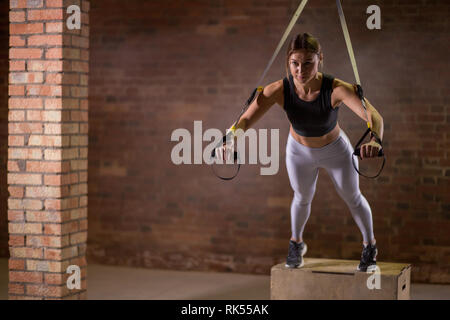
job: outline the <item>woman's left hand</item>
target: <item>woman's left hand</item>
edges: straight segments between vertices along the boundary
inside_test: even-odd
[[[382,148],[380,144],[375,141],[371,141],[367,143],[360,146],[360,155],[361,159],[366,158],[373,158],[378,156],[378,153],[381,148]]]

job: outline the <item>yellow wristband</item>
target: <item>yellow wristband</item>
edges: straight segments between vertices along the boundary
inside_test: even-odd
[[[237,137],[238,138],[243,134],[243,130],[239,128],[236,128],[236,124],[233,124],[227,131],[227,135],[231,130],[231,132],[233,136],[233,137]]]

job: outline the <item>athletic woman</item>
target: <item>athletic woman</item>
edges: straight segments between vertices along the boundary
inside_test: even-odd
[[[311,212],[311,204],[316,188],[319,168],[324,168],[331,178],[337,192],[347,205],[362,234],[363,248],[360,263],[356,270],[364,271],[375,268],[377,251],[373,228],[371,208],[359,188],[359,177],[352,165],[353,148],[347,136],[337,122],[339,106],[343,103],[366,122],[366,116],[360,100],[353,85],[318,70],[323,62],[323,54],[319,42],[311,34],[303,33],[294,37],[288,47],[286,59],[286,77],[266,86],[241,117],[236,127],[245,131],[253,125],[276,103],[284,109],[290,122],[290,133],[287,140],[286,151],[286,167],[294,194],[290,209],[291,219],[291,235],[286,263],[286,267],[295,268],[303,266],[303,256],[308,248],[303,240],[303,231]],[[367,113],[372,129],[382,140],[383,134],[383,119],[376,109],[366,99]],[[361,145],[361,159],[377,157],[381,145],[372,137],[370,142]],[[216,150],[216,157],[229,157],[232,153],[232,147],[225,146]],[[359,170],[359,165],[356,158],[356,165]]]

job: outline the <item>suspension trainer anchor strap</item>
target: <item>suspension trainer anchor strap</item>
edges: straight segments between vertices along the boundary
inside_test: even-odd
[[[356,84],[356,93],[361,101],[366,117],[366,121],[368,128],[365,133],[354,147],[354,152],[352,158],[353,165],[355,170],[361,175],[367,178],[376,178],[381,172],[384,167],[385,162],[385,158],[382,145],[382,141],[374,131],[372,131],[370,122],[367,113],[366,103],[364,97],[363,89],[362,89],[358,71],[354,54],[345,18],[343,10],[341,5],[340,0],[336,0],[340,21],[342,28],[353,71],[355,76]],[[377,175],[371,177],[360,173],[358,169],[355,164],[354,155],[360,157],[360,149],[359,145],[362,142],[370,131],[371,137],[375,137],[376,141],[380,144],[381,148],[378,153],[378,157],[383,157],[383,163],[380,170]]]
[[[234,123],[225,136],[223,136],[223,141],[216,146],[212,151],[211,156],[213,159],[215,156],[215,149],[220,147],[235,136],[235,131],[241,117],[245,112],[249,106],[254,100],[256,98],[257,94],[262,92],[264,88],[261,85],[267,73],[285,42],[292,29],[300,16],[302,12],[308,1],[309,0],[302,0],[295,12],[288,25],[273,54],[260,78],[250,96],[247,100],[241,112]],[[218,176],[213,170],[214,174],[218,177],[224,180],[230,180],[234,178],[239,171],[240,165],[239,163],[236,174],[230,178],[226,178]],[[239,157],[238,156],[237,151],[234,151],[234,158],[236,162]]]

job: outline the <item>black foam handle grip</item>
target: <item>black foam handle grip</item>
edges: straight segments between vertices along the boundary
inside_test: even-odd
[[[357,156],[360,156],[361,152],[360,154],[360,147],[359,147],[355,149],[353,154]],[[380,157],[384,156],[383,148],[382,148],[378,151],[378,155],[376,156]]]
[[[238,157],[238,155],[237,151],[234,151],[234,161],[237,161]],[[211,157],[214,158],[215,156],[215,148],[214,148],[211,153]]]

